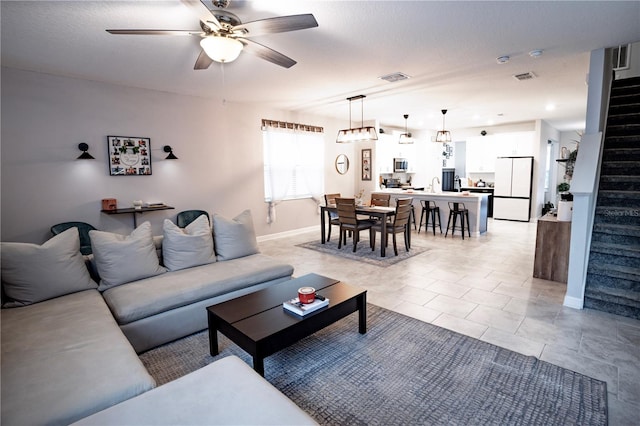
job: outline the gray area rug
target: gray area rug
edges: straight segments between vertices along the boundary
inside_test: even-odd
[[[368,309],[368,332],[364,335],[358,334],[357,315],[353,314],[292,346],[265,359],[265,378],[323,425],[600,425],[607,425],[607,396],[606,383],[527,356],[523,355],[369,304]],[[235,354],[252,366],[251,358],[221,334],[219,341],[220,354],[212,358],[208,352],[208,335],[205,331],[141,354],[140,358],[159,385],[202,367],[218,358]]]
[[[353,260],[355,260],[382,267],[387,267],[430,250],[425,247],[420,247],[413,244],[409,252],[405,250],[403,237],[399,237],[397,242],[398,246],[398,256],[395,256],[391,239],[387,248],[385,257],[380,257],[380,237],[376,238],[376,251],[370,249],[368,237],[364,237],[364,232],[357,246],[357,251],[353,254],[352,247],[352,239],[347,239],[347,245],[338,250],[337,236],[324,244],[317,240],[299,244],[296,246]]]

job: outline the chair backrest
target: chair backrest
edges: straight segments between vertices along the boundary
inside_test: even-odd
[[[188,210],[186,211],[182,211],[177,214],[176,222],[178,227],[183,228],[187,226],[201,215],[205,215],[209,221],[209,224],[211,224],[210,219],[208,212],[201,210]]]
[[[355,207],[355,198],[336,198],[335,201],[337,209],[338,216],[340,223],[350,224],[355,225],[357,224],[357,217]]]
[[[50,228],[52,235],[57,235],[65,231],[70,228],[74,227],[78,228],[79,237],[80,241],[80,252],[84,255],[88,255],[92,254],[91,242],[89,235],[89,231],[97,229],[90,224],[83,222],[78,222],[74,221],[72,222],[66,222],[54,225]]]
[[[326,205],[332,205],[336,204],[336,198],[340,198],[342,194],[338,193],[334,193],[332,194],[325,194],[324,196]]]
[[[429,200],[423,200],[425,199],[419,201],[421,202],[423,208],[428,209],[434,209],[436,206],[435,201]]]
[[[411,215],[412,207],[412,198],[400,198],[396,200],[396,212],[394,218],[393,228],[403,227],[408,224]]]
[[[373,193],[371,196],[371,203],[370,201],[371,206],[383,206],[388,207],[390,204],[390,194],[379,194]]]
[[[462,202],[448,202],[449,206],[449,209],[452,211],[462,211],[466,210],[465,204]]]

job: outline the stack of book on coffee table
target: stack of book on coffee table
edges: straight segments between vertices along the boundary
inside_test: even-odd
[[[300,302],[299,298],[296,298],[283,302],[284,309],[295,314],[302,316],[308,314],[326,306],[330,303],[328,298],[321,298],[323,299],[316,298],[313,302],[308,304],[304,304]]]

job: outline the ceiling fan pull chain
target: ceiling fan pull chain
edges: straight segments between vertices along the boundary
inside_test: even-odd
[[[224,62],[220,62],[222,79],[222,104],[225,105],[226,103],[226,90],[225,73]]]

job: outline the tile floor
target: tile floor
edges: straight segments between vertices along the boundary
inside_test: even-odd
[[[262,239],[259,244],[262,252],[294,265],[296,276],[314,272],[361,286],[368,290],[368,302],[514,351],[533,356],[563,367],[607,382],[610,425],[640,425],[640,321],[591,310],[576,310],[562,306],[566,284],[532,278],[537,224],[490,220],[487,234],[480,237],[462,240],[458,234],[453,238],[425,232],[412,234],[412,245],[428,247],[428,251],[392,266],[380,267],[296,247],[300,243],[320,238],[320,230],[306,231],[275,239]],[[368,249],[361,243],[359,250]]]

